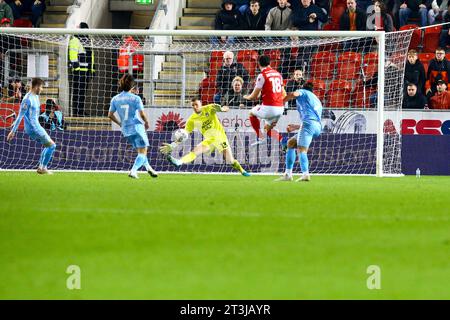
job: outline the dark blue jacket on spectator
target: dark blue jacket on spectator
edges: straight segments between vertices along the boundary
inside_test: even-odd
[[[235,30],[239,29],[239,15],[240,15],[238,10],[236,10],[236,5],[234,1],[232,0],[224,0],[222,4],[222,10],[219,11],[216,16],[215,23],[215,29],[218,30]],[[225,4],[228,3],[232,3],[233,7],[231,11],[226,11],[225,8]]]
[[[292,23],[294,27],[300,30],[319,30],[318,23],[319,19],[322,23],[326,23],[328,21],[328,17],[325,14],[321,8],[311,3],[311,5],[306,8],[302,6],[295,10],[291,16]],[[312,24],[309,20],[309,16],[314,13],[317,17]]]
[[[265,30],[266,16],[267,15],[263,13],[261,9],[260,10],[257,15],[253,15],[253,13],[249,10],[248,10],[241,16],[240,23],[240,30]]]

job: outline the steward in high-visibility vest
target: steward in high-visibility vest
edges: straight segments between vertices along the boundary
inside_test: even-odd
[[[79,35],[70,37],[69,46],[69,67],[71,71],[72,81],[72,106],[73,114],[79,116],[85,116],[90,114],[85,112],[85,99],[88,85],[91,76],[93,76],[95,72],[94,65],[94,53],[92,50],[92,42],[88,36],[82,35]],[[79,27],[81,29],[88,29],[88,25],[86,23],[82,22]]]
[[[134,40],[132,36],[129,36],[124,39],[124,43],[122,45],[119,50],[119,56],[117,60],[118,67],[119,73],[124,73],[128,72],[129,66],[129,59],[131,54],[142,49],[140,45],[136,40]],[[142,72],[143,68],[144,56],[141,54],[133,54],[132,63],[133,61],[133,73]]]

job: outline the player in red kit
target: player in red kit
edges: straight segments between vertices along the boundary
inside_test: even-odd
[[[257,137],[257,141],[251,145],[256,145],[262,143],[265,139],[261,137],[260,126],[260,118],[266,122],[264,127],[268,136],[281,141],[282,137],[277,131],[273,129],[276,125],[284,110],[283,98],[287,95],[283,87],[283,79],[281,74],[270,66],[270,58],[267,56],[261,55],[258,60],[258,64],[261,72],[258,76],[254,90],[250,95],[245,95],[243,99],[252,100],[257,100],[261,93],[262,104],[256,106],[251,110],[249,119],[254,130],[255,130]]]

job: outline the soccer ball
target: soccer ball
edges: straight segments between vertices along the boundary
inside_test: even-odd
[[[175,141],[180,142],[182,142],[188,139],[189,134],[188,133],[185,129],[179,129],[175,131],[174,135]]]

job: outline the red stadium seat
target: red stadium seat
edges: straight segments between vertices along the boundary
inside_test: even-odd
[[[323,26],[322,30],[326,31],[339,30],[339,25],[337,24],[327,23],[327,24]]]
[[[254,50],[242,50],[238,52],[237,57],[237,62],[241,63],[249,73],[250,77],[255,77],[257,68],[258,52]]]
[[[423,48],[423,52],[435,52],[435,51],[439,46],[439,39],[442,28],[442,26],[433,26],[425,28],[424,35]]]
[[[339,79],[345,79],[349,80],[358,78],[361,70],[361,54],[356,52],[344,52],[339,56],[338,61],[338,71],[337,75]]]
[[[216,92],[215,81],[213,81],[209,78],[206,78],[202,80],[201,85],[200,83],[199,93],[201,100],[204,104],[213,103],[214,101],[214,96]]]
[[[428,69],[429,62],[435,57],[435,54],[431,53],[420,53],[419,55],[418,53],[418,58],[422,63],[424,65],[425,73],[427,73]]]
[[[316,53],[312,55],[310,72],[312,77],[316,79],[329,79],[333,78],[333,74],[335,69],[336,61],[336,55],[332,52],[325,51],[321,51]]]
[[[352,103],[353,107],[360,108],[370,108],[370,96],[377,91],[375,88],[366,87],[365,94],[365,100],[364,97],[364,87],[362,82],[358,82],[354,91],[352,94]]]
[[[13,21],[13,27],[30,28],[33,26],[31,21],[28,19],[24,19],[20,18]]]
[[[377,71],[378,69],[378,55],[376,52],[372,52],[364,55],[363,68],[365,75],[367,79],[372,78]]]
[[[221,67],[223,63],[221,60],[219,61],[214,61],[210,62],[208,76],[211,80],[211,81],[215,81],[217,76],[218,71]]]
[[[347,5],[346,0],[332,0],[332,7],[342,7],[346,8]]]
[[[269,57],[271,62],[270,64],[272,68],[278,70],[281,64],[281,54],[280,50],[273,49],[275,50],[265,50],[263,54]]]
[[[352,87],[351,81],[341,80],[333,80],[331,83],[326,95],[327,99],[327,107],[332,108],[350,108],[350,102]]]
[[[326,85],[325,81],[317,79],[309,79],[308,82],[311,82],[313,85],[313,91],[316,96],[321,100],[322,104],[324,104],[326,91]]]
[[[210,59],[210,63],[213,62],[221,62],[223,61],[223,57],[224,51],[212,51],[211,54]]]
[[[418,25],[413,24],[409,24],[401,27],[400,26],[400,31],[414,29],[409,47],[409,49],[417,49],[417,47],[421,44],[422,40],[422,32]]]

